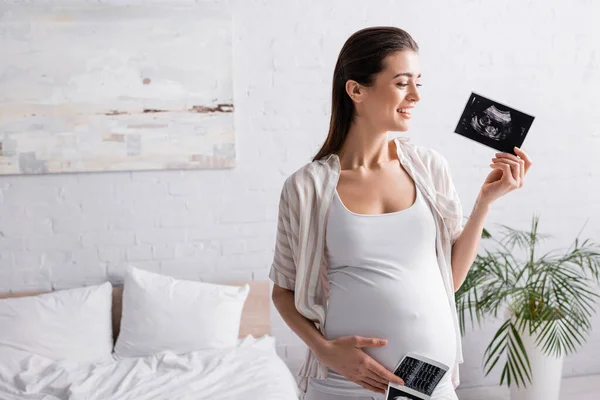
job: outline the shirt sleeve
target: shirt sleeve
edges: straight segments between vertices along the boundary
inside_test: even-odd
[[[277,229],[274,256],[269,275],[269,278],[277,285],[283,288],[294,291],[296,278],[296,268],[294,260],[294,252],[295,246],[293,245],[295,236],[292,229],[292,209],[289,196],[288,180],[286,181],[281,192],[279,205]]]
[[[461,202],[453,180],[447,160],[440,154],[436,152],[440,161],[441,166],[438,178],[438,203],[444,216],[444,220],[449,229],[451,244],[453,245],[461,234],[464,228],[463,217],[463,211]]]

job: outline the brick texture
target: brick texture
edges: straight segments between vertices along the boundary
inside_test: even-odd
[[[529,1],[485,2],[481,0],[449,2],[349,1],[231,0],[230,4],[234,17],[234,85],[237,168],[226,170],[132,172],[0,177],[0,291],[61,288],[106,280],[119,282],[128,264],[191,279],[223,280],[266,279],[274,246],[279,191],[285,178],[311,158],[326,137],[329,120],[332,72],[339,50],[348,36],[358,29],[373,25],[394,25],[409,31],[420,45],[422,80],[421,100],[413,114],[413,126],[407,134],[414,142],[437,149],[447,158],[467,216],[480,187],[489,170],[494,151],[452,133],[470,92],[475,91],[537,116],[524,148],[535,162],[523,188],[497,201],[490,213],[485,227],[500,223],[528,230],[533,213],[541,214],[541,231],[554,235],[538,252],[569,246],[589,218],[583,237],[600,238],[600,131],[596,118],[600,103],[596,88],[600,88],[599,3],[588,1]],[[482,354],[499,324],[488,320],[484,328],[471,331],[464,337],[465,361],[461,369],[462,387],[497,384],[499,372],[483,377]],[[583,347],[565,360],[564,376],[600,373],[600,317],[594,317],[593,330]],[[277,337],[277,352],[297,372],[306,348],[272,307],[273,334]],[[194,4],[198,1],[163,1],[129,1],[150,8],[168,4]],[[53,1],[57,4],[124,4],[122,0],[86,1]],[[3,1],[0,11],[7,12],[19,2]]]

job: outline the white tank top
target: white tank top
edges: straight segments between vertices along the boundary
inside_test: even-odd
[[[407,352],[415,352],[439,361],[449,366],[453,365],[456,353],[455,333],[450,306],[436,258],[435,241],[436,230],[434,218],[421,193],[417,187],[415,202],[409,208],[392,213],[367,215],[353,213],[344,206],[336,190],[329,214],[326,232],[326,251],[330,291],[324,327],[325,337],[329,339],[352,335],[387,339],[387,345],[381,348],[363,348],[365,352],[391,371]],[[329,377],[323,380],[313,379],[313,383],[321,390],[336,394],[356,395],[375,394],[329,369]],[[448,372],[436,390],[451,384]]]

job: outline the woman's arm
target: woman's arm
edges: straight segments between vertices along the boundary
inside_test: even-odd
[[[452,247],[451,260],[454,289],[455,293],[458,290],[464,281],[477,255],[484,226],[485,220],[490,209],[490,204],[481,201],[479,196],[467,222],[464,227],[463,231],[455,242]]]
[[[274,285],[272,297],[275,306],[286,323],[306,344],[320,361],[351,381],[367,389],[384,394],[389,382],[394,382],[403,386],[404,381],[365,353],[361,348],[370,347],[384,347],[387,343],[386,339],[355,336],[345,336],[328,341],[317,329],[314,323],[299,313],[295,307],[293,291]]]
[[[497,199],[514,190],[522,187],[524,183],[524,177],[532,165],[532,161],[527,154],[517,147],[513,147],[516,155],[508,153],[496,153],[496,157],[492,158],[493,164],[489,164],[492,170],[486,178],[478,196],[473,211],[463,231],[453,244],[451,259],[453,278],[455,291],[457,291],[464,281],[469,270],[477,255],[484,222],[492,203]]]
[[[308,319],[298,312],[295,306],[294,297],[294,292],[280,287],[276,285],[273,285],[272,299],[275,306],[284,321],[314,353],[318,358],[327,342],[326,338],[319,331],[313,322]]]

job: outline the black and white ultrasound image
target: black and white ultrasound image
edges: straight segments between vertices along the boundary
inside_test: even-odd
[[[404,386],[425,394],[431,396],[435,388],[441,380],[446,372],[445,370],[427,362],[410,357],[406,357],[393,373],[404,380]]]
[[[393,387],[389,387],[388,396],[387,394],[386,400],[421,400],[424,398],[408,393],[407,393]]]
[[[533,122],[534,117],[492,100],[472,92],[456,127],[455,132],[461,135],[493,148],[499,151],[514,154],[514,148],[515,146],[520,148]]]

